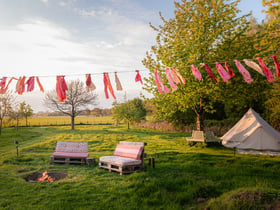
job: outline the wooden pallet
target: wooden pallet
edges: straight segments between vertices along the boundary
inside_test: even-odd
[[[71,142],[61,141],[57,141],[55,151],[50,158],[50,162],[53,163],[57,163],[76,164],[83,164],[88,163],[89,161],[87,162],[88,156],[88,143],[86,142]]]
[[[206,131],[205,133],[202,131],[194,131],[193,129],[192,134],[192,136],[190,137],[186,137],[187,142],[202,142],[206,143],[215,142],[219,142],[219,144],[222,140],[215,137],[214,133],[211,131]]]
[[[110,173],[111,172],[114,171],[120,173],[120,175],[127,174],[134,172],[138,172],[143,170],[144,167],[143,164],[139,165],[126,166],[122,166],[109,163],[101,162],[99,163],[99,167],[104,169],[108,169]]]
[[[114,171],[120,173],[120,175],[126,174],[134,172],[142,171],[144,168],[144,159],[146,155],[145,156],[144,150],[144,146],[148,144],[147,143],[141,142],[132,142],[120,141],[119,144],[124,145],[130,145],[139,146],[143,147],[142,154],[141,152],[140,159],[140,163],[135,165],[130,164],[126,165],[119,165],[115,163],[108,161],[103,161],[101,160],[102,156],[99,160],[99,168],[101,168],[109,170],[109,172]]]
[[[57,157],[51,156],[50,158],[50,162],[53,163],[57,163],[72,164],[79,164],[84,165],[87,161],[86,159],[88,158],[80,158],[74,157],[76,158],[70,157]]]

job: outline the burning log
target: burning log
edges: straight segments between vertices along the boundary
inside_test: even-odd
[[[40,181],[44,181],[53,182],[54,180],[54,178],[50,176],[49,176],[47,171],[46,171],[42,173],[42,177],[40,177],[36,180]]]
[[[62,179],[64,179],[67,175],[67,173],[59,172],[54,172],[46,171],[44,172],[34,172],[30,174],[25,178],[24,178],[27,182],[36,183],[44,181],[53,182],[51,181],[56,181]],[[48,177],[50,178],[45,178]]]

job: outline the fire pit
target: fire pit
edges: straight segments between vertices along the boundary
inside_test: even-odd
[[[43,172],[34,172],[28,175],[25,179],[28,182],[36,183],[39,182],[52,182],[61,179],[65,178],[67,175],[67,173],[59,172],[50,172],[47,171]]]

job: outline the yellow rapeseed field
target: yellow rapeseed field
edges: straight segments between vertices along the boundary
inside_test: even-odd
[[[44,117],[40,116],[41,117],[28,117],[27,121],[27,125],[30,126],[39,126],[58,125],[70,125],[71,121],[71,118],[67,116],[48,116]],[[110,124],[114,123],[114,121],[111,116],[104,116],[100,117],[90,116],[77,116],[75,119],[75,124]],[[4,127],[12,127],[16,126],[16,121],[14,120],[10,120],[12,121],[4,121],[3,126]],[[19,120],[19,126],[26,126],[26,122],[24,118],[23,118]]]

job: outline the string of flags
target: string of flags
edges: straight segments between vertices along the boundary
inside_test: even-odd
[[[252,60],[244,59],[245,64],[255,70],[262,75],[266,77],[269,82],[275,81],[273,74],[267,67],[262,60],[262,57],[257,58],[259,65]],[[220,76],[225,83],[235,76],[235,75],[227,61],[225,61],[225,68],[218,62],[216,62],[216,68]],[[172,67],[168,67],[166,70],[166,76],[169,84],[173,91],[177,90],[177,86],[173,83],[179,84],[177,83],[184,83],[186,82],[182,80],[179,82],[176,80],[175,75],[170,75],[170,68],[172,72],[176,71],[176,75],[182,78],[179,72]],[[243,77],[246,83],[250,83],[254,80],[251,76],[249,72],[238,60],[234,60],[235,65]],[[164,85],[161,78],[158,73],[157,69],[154,69],[154,75],[158,91],[160,94],[164,92],[169,93],[170,91],[167,86]],[[218,81],[211,69],[207,63],[203,63],[205,70],[209,77],[213,78],[214,82],[218,84]],[[202,75],[198,69],[196,68],[194,64],[190,65],[192,73],[197,80],[202,80]],[[275,55],[271,56],[275,65],[276,71],[276,76],[280,78],[280,65]]]
[[[25,91],[29,92],[33,91],[36,82],[41,92],[44,92],[44,89],[40,81],[38,76],[32,76],[27,79],[25,76],[17,78],[11,77],[8,82],[7,77],[2,77],[0,80],[0,94],[5,94],[7,91],[9,86],[13,80],[17,80],[16,88],[16,92],[21,96]],[[275,81],[272,71],[269,70],[263,61],[261,57],[257,58],[259,64],[251,60],[247,59],[243,59],[244,63],[248,66],[267,78],[268,82],[272,82]],[[172,91],[177,90],[179,84],[185,84],[186,82],[182,75],[173,67],[167,67],[165,70],[165,74]],[[64,102],[68,98],[66,93],[68,90],[67,84],[65,80],[65,75],[56,76],[56,88],[57,96],[60,102]],[[219,62],[215,62],[217,71],[224,82],[229,81],[235,75],[227,61],[225,61],[224,68]],[[113,98],[116,99],[111,81],[108,72],[104,72],[103,75],[104,89],[105,97],[109,100],[109,92]],[[154,79],[155,79],[157,88],[159,93],[169,93],[170,91],[168,87],[164,84],[157,70],[158,69],[154,69]],[[249,72],[238,60],[234,60],[234,63],[246,82],[249,83],[253,82],[253,78],[251,76]],[[96,89],[96,87],[91,78],[91,74],[85,74],[86,84],[86,91],[92,91]],[[207,63],[203,63],[205,70],[209,77],[213,78],[214,82],[217,83],[219,82],[211,69]],[[202,75],[193,63],[192,65],[190,65],[192,72],[196,80],[203,80]],[[280,78],[280,65],[275,55],[270,57],[272,58],[276,69],[276,76]],[[116,71],[114,74],[115,82],[117,91],[122,91],[123,89],[119,78]],[[139,70],[135,70],[136,75],[135,78],[135,83],[139,82],[143,85],[142,77],[141,76]]]
[[[18,78],[12,77],[7,83],[7,77],[2,77],[0,80],[0,94],[5,94],[7,91],[9,86],[13,80],[17,80],[16,88],[16,92],[20,95],[22,95],[25,91],[30,92],[34,90],[35,84],[35,78],[41,92],[44,92],[44,89],[40,81],[38,76],[32,76],[27,79],[26,76],[23,76]],[[56,76],[56,90],[58,99],[60,102],[64,102],[67,98],[67,94],[66,93],[68,90],[67,84],[65,80],[65,75],[58,75],[60,76]],[[105,96],[108,100],[109,98],[109,91],[110,93],[115,100],[117,98],[116,97],[114,93],[114,90],[112,86],[108,72],[104,72],[103,75],[104,88]],[[88,92],[96,89],[96,87],[91,78],[91,74],[87,74],[85,75],[86,81],[86,89]],[[114,72],[115,76],[116,90],[121,91],[123,90],[120,80],[117,74],[117,72]],[[141,76],[139,70],[135,70],[136,74],[135,78],[135,82],[139,82],[143,85],[142,77]]]

